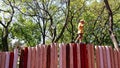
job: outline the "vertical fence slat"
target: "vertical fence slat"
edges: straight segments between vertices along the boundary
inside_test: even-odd
[[[42,60],[42,56],[41,53],[42,55],[42,50],[41,45],[38,45],[37,49],[38,47],[38,68],[43,68],[41,67],[42,63],[41,58]]]
[[[30,64],[31,66],[31,47],[28,47],[28,57],[27,64],[27,68],[31,68]]]
[[[5,66],[6,56],[5,52],[2,52],[2,54],[1,61],[2,59],[1,64],[1,68],[5,68]]]
[[[6,59],[5,68],[9,68],[9,63],[10,53],[8,52],[6,52]]]
[[[78,68],[81,68],[81,60],[80,57],[81,59],[80,54],[80,44],[77,44],[77,56],[78,64]]]
[[[38,67],[39,63],[39,53],[38,48],[39,50],[38,44],[35,48],[36,58],[35,56],[36,63],[35,68],[40,68]]]
[[[36,68],[36,48],[35,46],[33,50],[34,56],[34,68]]]
[[[91,56],[92,55],[91,57],[92,61],[91,59],[92,63],[91,61],[92,65],[92,68],[95,68],[95,59],[94,55],[95,57],[94,52],[94,46],[92,44],[91,49],[91,54],[92,52]]]
[[[70,68],[70,45],[68,44],[67,43],[66,48],[66,68],[68,67],[69,68]]]
[[[57,68],[58,64],[58,53],[57,48],[57,44],[55,42],[55,63],[54,68]]]
[[[54,63],[55,59],[54,52],[55,52],[54,48],[54,44],[49,45],[51,46],[51,56],[50,60],[51,58],[50,68],[54,68]]]
[[[81,58],[81,68],[88,68],[88,55],[87,51],[88,53],[87,49],[86,44],[81,43],[80,46],[81,56],[80,54]]]
[[[13,68],[17,68],[18,56],[18,49],[14,49],[14,59]]]
[[[36,55],[35,58],[36,63],[35,68],[38,68],[39,63],[38,65],[39,58],[38,53],[38,45],[36,45],[35,50]]]
[[[95,46],[96,54],[96,68],[100,68],[100,54],[98,46]]]
[[[107,57],[106,53],[107,55],[106,51],[107,52],[105,47],[103,46],[102,45],[103,55],[103,56],[104,68],[108,68],[107,65],[108,67],[107,63],[108,65],[107,61]],[[109,58],[109,60],[110,60],[110,59]]]
[[[118,50],[114,49],[114,58],[115,68],[118,68],[118,62],[117,51]]]
[[[95,63],[94,60],[94,50],[93,45],[88,44],[87,46],[88,52],[88,67],[90,68],[94,68]]]
[[[118,62],[119,68],[120,68],[120,49],[116,51],[118,51]]]
[[[99,46],[100,54],[100,64],[101,68],[104,68],[103,56],[103,53],[102,48],[103,47]]]
[[[44,54],[43,61],[43,68],[46,68],[47,63],[46,65],[47,61],[47,46],[45,45],[43,45],[44,49],[43,54],[44,52],[43,56]]]
[[[91,59],[92,61],[91,56],[91,50],[90,45],[87,45],[88,53],[88,67],[91,68],[92,68],[91,64],[92,65],[91,61],[92,63]]]
[[[71,43],[70,46],[70,60],[69,58],[70,62],[70,68],[74,68],[73,65],[73,47]]]
[[[60,68],[66,68],[66,61],[67,63],[66,58],[66,49],[67,51],[66,46],[65,44],[61,44],[59,45],[60,49],[60,55],[59,53],[60,57],[59,60],[60,64]]]
[[[106,51],[107,59],[106,57],[107,61],[107,66],[108,68],[112,68],[111,65],[111,61],[110,56],[111,58],[110,54],[110,50],[109,47],[106,47]]]
[[[73,43],[71,43],[71,44],[73,48],[73,66],[74,68],[78,68],[78,64],[77,55],[77,44]]]
[[[52,46],[48,45],[47,50],[47,61],[46,65],[47,63],[47,68],[48,68],[52,67],[50,66],[51,62],[51,47]]]
[[[2,64],[1,66],[2,62],[1,56],[2,58],[2,52],[0,52],[0,68],[1,68]]]
[[[80,44],[80,50],[81,54],[80,52],[81,60],[81,68],[85,68],[84,65],[85,61],[84,63],[84,52],[83,54],[84,50],[83,46],[85,45],[81,44]]]
[[[27,64],[28,54],[28,47],[25,47],[24,54],[24,68],[27,68]]]
[[[111,46],[110,48],[109,46],[110,52],[110,54],[111,58],[110,56],[111,62],[110,60],[111,64],[111,68],[115,68],[114,59],[114,51]]]
[[[34,68],[35,66],[35,51],[33,46],[31,49],[31,68]]]
[[[9,62],[10,60],[9,67],[9,68],[13,68],[13,64],[14,54],[13,52],[10,52],[10,58]]]

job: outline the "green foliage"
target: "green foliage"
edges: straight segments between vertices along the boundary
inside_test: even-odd
[[[14,27],[12,29],[12,33],[13,37],[18,37],[16,38],[20,40],[23,41],[21,40],[26,41],[24,42],[28,45],[26,46],[35,46],[35,45],[40,43],[41,39],[41,35],[39,31],[38,25],[36,23],[32,23],[34,22],[29,18],[23,18],[20,14],[18,21],[18,22],[13,24]]]

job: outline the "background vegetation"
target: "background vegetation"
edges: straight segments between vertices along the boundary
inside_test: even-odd
[[[74,42],[76,38],[77,34],[77,27],[79,20],[84,19],[85,21],[84,32],[84,36],[82,42],[89,43],[91,43],[95,45],[114,45],[118,46],[120,43],[120,0],[109,0],[107,4],[107,0],[1,0],[0,7],[0,50],[7,51],[9,50],[15,46],[21,45],[28,46],[34,46],[38,44],[49,44],[54,42],[63,43],[61,42],[67,43]],[[110,11],[109,9],[110,7]]]

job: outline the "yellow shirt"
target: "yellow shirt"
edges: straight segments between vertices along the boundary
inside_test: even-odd
[[[84,24],[80,23],[78,25],[78,34],[81,33],[83,33],[83,28]]]

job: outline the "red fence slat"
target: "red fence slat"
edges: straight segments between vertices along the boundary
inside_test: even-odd
[[[65,46],[67,45],[63,44],[58,45],[60,46],[60,55],[59,53],[60,57],[60,60],[59,58],[60,64],[60,68],[66,68],[66,61],[67,63],[66,58],[68,55],[66,57],[66,50],[69,50],[65,48],[67,47]]]
[[[80,50],[80,44],[77,44],[77,59],[78,63],[77,61],[78,65],[78,68],[81,68],[81,60],[80,53],[81,55]]]

